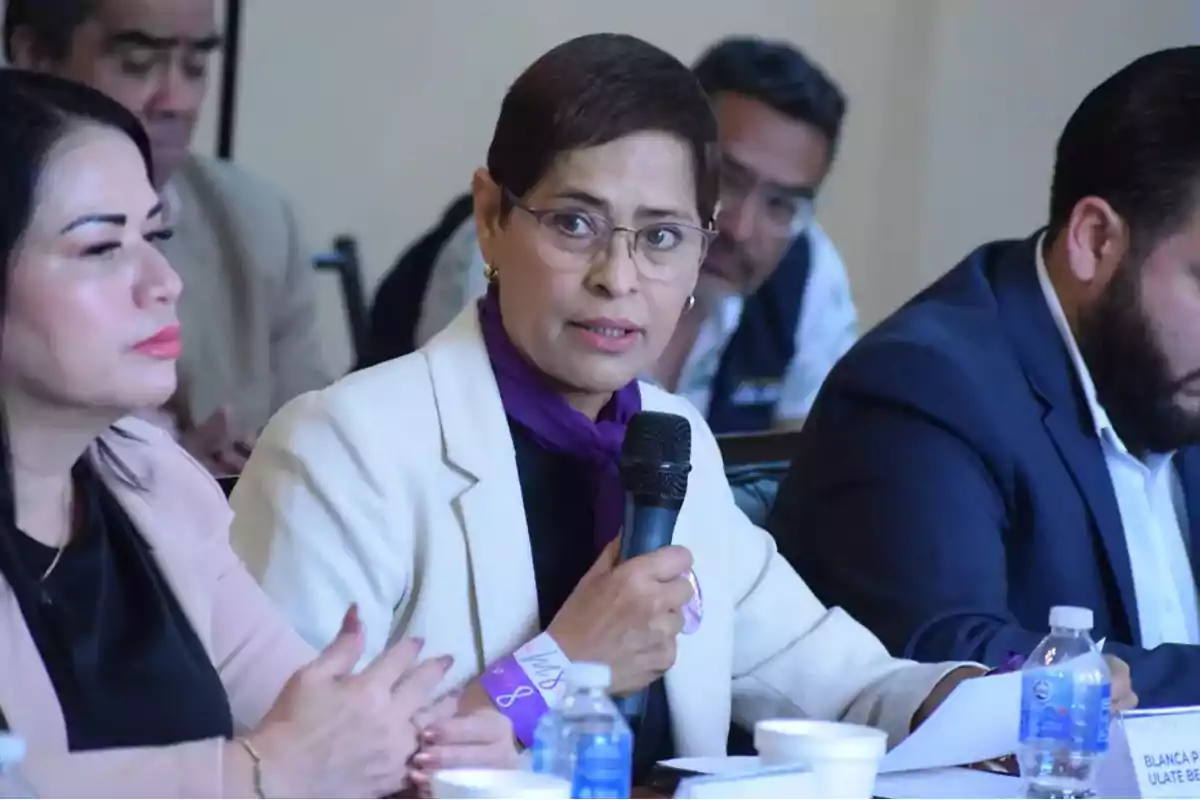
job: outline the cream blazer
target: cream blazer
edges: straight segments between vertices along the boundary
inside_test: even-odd
[[[509,426],[472,304],[448,328],[415,353],[348,376],[327,389],[297,398],[274,418],[259,441],[232,498],[234,547],[302,636],[316,647],[333,639],[347,606],[356,602],[366,627],[369,656],[400,634],[424,637],[429,655],[448,653],[456,658],[444,688],[462,684],[539,632],[539,615],[529,538]],[[686,401],[643,383],[643,408],[681,414],[691,422],[693,469],[673,540],[691,551],[705,606],[699,631],[678,638],[677,661],[664,677],[679,755],[724,755],[731,716],[746,726],[766,717],[787,716],[859,721],[886,729],[893,745],[908,733],[914,712],[938,680],[956,664],[922,665],[892,658],[877,639],[842,610],[825,608],[780,555],[770,535],[750,522],[735,505],[715,439],[698,412]]]
[[[244,731],[256,726],[293,673],[313,658],[315,652],[289,627],[231,551],[228,539],[230,512],[223,494],[212,478],[158,427],[138,419],[124,419],[119,426],[136,440],[109,433],[103,440],[145,488],[138,491],[116,477],[103,460],[97,461],[98,471],[149,545],[163,575],[214,664],[227,693],[237,728]],[[223,794],[223,740],[211,739],[164,747],[116,749],[69,753],[62,711],[50,679],[9,584],[0,577],[0,707],[11,728],[26,739],[29,753],[23,768],[41,797],[218,797]]]

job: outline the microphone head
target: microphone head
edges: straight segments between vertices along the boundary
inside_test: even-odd
[[[620,472],[624,489],[640,500],[654,504],[678,507],[684,501],[690,469],[691,437],[690,425],[687,419],[679,415],[650,411],[642,411],[633,416],[627,427],[620,458]]]

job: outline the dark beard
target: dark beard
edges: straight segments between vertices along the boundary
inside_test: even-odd
[[[1168,453],[1189,445],[1200,444],[1200,415],[1192,415],[1179,407],[1175,399],[1184,382],[1173,378],[1166,356],[1158,345],[1141,303],[1140,265],[1123,262],[1094,308],[1079,317],[1078,345],[1095,385],[1098,401],[1108,415],[1115,431],[1129,451],[1139,457],[1152,453]]]

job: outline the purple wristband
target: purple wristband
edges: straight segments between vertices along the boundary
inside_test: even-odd
[[[549,710],[545,700],[514,656],[510,655],[495,662],[482,673],[480,683],[497,708],[511,721],[515,735],[527,747],[532,746],[536,727],[541,717]]]

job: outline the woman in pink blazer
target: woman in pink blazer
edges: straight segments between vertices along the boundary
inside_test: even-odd
[[[319,655],[302,642],[272,607],[228,546],[229,508],[213,480],[158,428],[127,416],[136,409],[159,406],[174,392],[181,335],[175,311],[181,282],[154,246],[169,235],[150,179],[149,142],[136,120],[114,102],[82,86],[7,69],[0,79],[0,240],[3,334],[0,351],[0,633],[0,712],[5,725],[28,741],[25,773],[41,796],[368,796],[421,787],[425,779],[417,764],[509,764],[515,760],[511,730],[498,714],[455,716],[457,699],[430,696],[450,665],[446,658],[419,661],[420,641],[403,640],[356,673],[364,636],[355,611],[349,612],[335,641]]]

